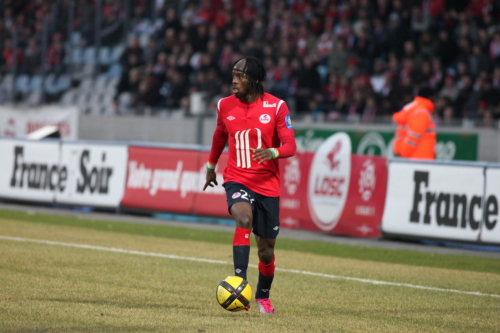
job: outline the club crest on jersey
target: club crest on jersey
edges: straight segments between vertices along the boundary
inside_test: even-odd
[[[264,124],[269,123],[271,121],[271,117],[267,114],[262,114],[259,119],[260,122]]]
[[[233,199],[235,199],[241,196],[241,193],[239,192],[235,192],[232,196]]]
[[[291,120],[290,115],[286,115],[285,118],[286,127],[289,129],[293,129],[292,123]]]
[[[263,103],[263,107],[276,107],[276,103],[270,104],[269,105],[268,101],[264,101]]]
[[[232,116],[228,116],[227,119],[230,121],[235,120],[233,119],[237,119],[236,118]]]

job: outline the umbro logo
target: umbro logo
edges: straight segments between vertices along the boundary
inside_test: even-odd
[[[270,104],[268,104],[268,101],[264,101],[263,106],[264,107],[276,107],[276,103]]]
[[[279,226],[277,226],[272,229],[276,231],[279,230]]]
[[[228,116],[227,119],[230,121],[235,120],[233,119],[237,119],[236,118],[232,116]]]

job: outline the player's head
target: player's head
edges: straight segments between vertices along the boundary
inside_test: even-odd
[[[435,91],[431,87],[425,86],[423,86],[419,88],[417,95],[420,97],[421,97],[432,100],[433,99],[435,95]]]
[[[234,64],[232,73],[233,75],[233,93],[239,98],[249,94],[256,94],[261,95],[264,93],[263,82],[266,77],[266,71],[261,61],[254,57],[246,57],[239,60]]]

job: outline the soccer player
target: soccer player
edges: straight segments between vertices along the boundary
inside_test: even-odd
[[[275,265],[274,249],[279,230],[279,211],[280,179],[278,159],[294,156],[296,149],[296,145],[288,108],[285,102],[274,96],[265,92],[262,84],[266,76],[266,72],[261,61],[253,57],[245,57],[234,64],[232,74],[233,95],[219,100],[217,108],[217,124],[214,132],[211,150],[207,164],[206,182],[203,189],[217,185],[215,168],[221,154],[228,142],[228,161],[223,173],[224,183],[229,211],[236,223],[236,227],[233,242],[233,258],[235,275],[246,279],[250,249],[250,234],[253,230],[257,244],[259,261],[258,267],[259,275],[255,301],[261,313],[276,313],[269,299],[269,294],[274,277]]]

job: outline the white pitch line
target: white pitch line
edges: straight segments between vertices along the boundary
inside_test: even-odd
[[[233,265],[233,262],[200,258],[179,256],[175,255],[138,251],[115,248],[73,243],[69,243],[54,241],[6,236],[0,235],[0,239],[13,241],[39,243],[49,245],[54,245],[103,251],[139,255],[172,259],[184,260],[217,264]],[[479,292],[465,291],[453,289],[448,289],[401,283],[383,281],[351,277],[326,274],[300,270],[276,268],[278,271],[335,279],[339,279],[379,285],[383,285],[403,287],[434,291],[448,292],[462,294],[478,296],[484,296],[500,298],[500,294],[488,294]],[[257,265],[251,265],[250,263],[249,267],[257,268]]]

